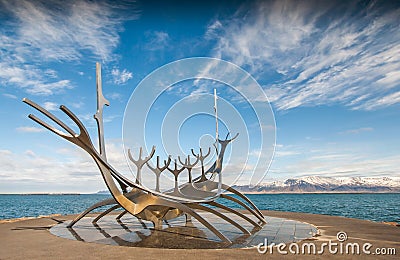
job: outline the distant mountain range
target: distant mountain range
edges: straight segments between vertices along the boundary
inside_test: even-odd
[[[244,193],[256,193],[260,194],[265,193],[400,193],[400,178],[390,177],[337,177],[339,178],[328,177],[308,176],[310,177],[292,178],[282,181],[272,181],[263,183],[256,186],[242,185],[233,185],[234,188]],[[101,194],[110,195],[109,190],[96,192],[96,194]]]
[[[241,186],[232,186],[244,193],[370,193],[391,193],[400,192],[400,178],[390,177],[337,177],[339,178],[328,177],[308,176],[310,177],[293,178],[282,181],[267,182],[256,186],[251,187],[247,185]]]

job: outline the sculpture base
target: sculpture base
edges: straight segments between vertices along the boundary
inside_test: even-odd
[[[200,223],[194,219],[187,223],[184,216],[178,218],[164,223],[162,230],[155,230],[151,222],[143,221],[139,220],[131,215],[127,214],[119,221],[114,218],[118,215],[108,215],[99,220],[97,224],[92,223],[94,217],[87,217],[82,219],[72,228],[66,228],[69,221],[53,226],[49,231],[54,235],[65,238],[75,240],[103,244],[136,247],[159,248],[179,248],[183,249],[206,248],[249,248],[254,247],[261,243],[265,243],[269,244],[289,243],[311,238],[318,234],[318,229],[314,226],[310,224],[298,221],[275,217],[266,217],[267,224],[262,227],[257,229],[247,222],[230,213],[223,213],[238,222],[244,227],[251,232],[251,235],[243,234],[240,230],[229,224],[220,218],[210,213],[204,212],[200,213],[205,218],[222,233],[230,239],[233,243],[229,244],[223,242]]]

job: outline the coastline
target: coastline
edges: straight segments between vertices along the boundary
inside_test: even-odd
[[[368,192],[364,191],[356,192],[357,191],[352,192],[328,191],[314,192],[316,191],[310,192],[301,191],[297,192],[243,192],[243,194],[253,194],[260,195],[267,194],[265,195],[272,194],[296,194],[294,195],[303,194],[400,194],[400,193],[399,189],[398,191],[384,192],[386,191],[376,192]]]
[[[35,217],[24,217],[18,218],[4,219],[0,219],[0,224],[5,223],[12,223],[21,221],[37,219],[46,218],[58,217],[62,215],[60,214],[52,214],[48,215],[42,215]]]

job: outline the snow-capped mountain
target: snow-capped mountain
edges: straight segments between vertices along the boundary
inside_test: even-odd
[[[308,176],[307,177],[293,178],[282,181],[278,181],[266,182],[254,187],[249,187],[248,185],[242,186],[237,186],[235,187],[243,192],[266,193],[302,193],[329,192],[333,193],[360,192],[400,192],[400,178],[392,177],[340,177],[336,178],[330,177]]]

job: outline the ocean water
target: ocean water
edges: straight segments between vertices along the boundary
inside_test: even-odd
[[[272,210],[298,212],[331,215],[362,219],[375,221],[396,222],[400,223],[400,194],[249,194],[248,197],[262,210]],[[60,214],[74,214],[79,213],[95,203],[108,197],[107,195],[91,194],[89,195],[0,195],[0,219],[6,219],[26,217],[37,217],[41,215]],[[237,207],[237,205],[226,200],[221,199],[217,201],[231,207]]]
[[[271,210],[297,212],[319,214],[338,216],[368,220],[380,222],[395,222],[400,223],[400,193],[392,193],[390,194],[260,194],[250,194],[246,195],[261,209],[266,210]],[[226,199],[224,204],[233,207],[233,203],[226,202]]]

